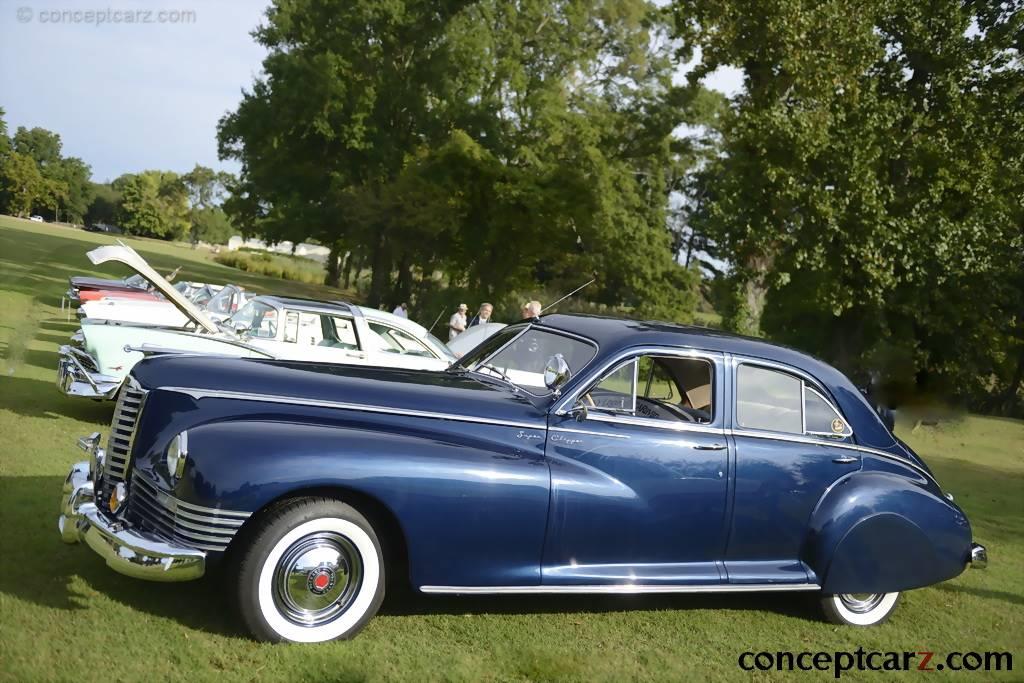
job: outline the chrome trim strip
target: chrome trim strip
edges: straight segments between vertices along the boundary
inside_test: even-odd
[[[585,435],[625,439],[630,439],[628,435],[603,432],[581,429],[571,428],[559,426],[549,428],[551,432],[566,432]]]
[[[197,389],[184,387],[166,386],[159,389],[185,394],[197,400],[205,398],[217,398],[255,401],[358,411],[432,419],[436,419],[475,423],[493,426],[504,426],[540,430],[545,430],[547,426],[543,423],[532,423],[502,420],[473,416],[381,406],[357,404],[334,401],[324,401],[277,395],[248,393],[218,390]]]
[[[619,594],[698,593],[741,593],[771,591],[779,592],[814,591],[821,590],[818,584],[731,584],[709,585],[648,585],[626,584],[600,585],[531,586],[420,586],[419,590],[424,593],[437,594]]]
[[[770,432],[762,432],[737,429],[729,431],[731,436],[745,437],[792,442],[823,447],[845,449],[870,454],[892,460],[916,470],[929,479],[937,482],[934,477],[921,467],[897,454],[866,446],[839,442],[831,442],[798,435]]]
[[[160,503],[166,507],[173,505],[175,509],[180,508],[187,512],[216,516],[224,516],[236,518],[238,526],[251,516],[252,512],[206,507],[182,501],[157,488],[155,484],[136,473],[133,477],[132,483],[139,482],[158,497]],[[220,520],[226,524],[236,522],[231,519]]]
[[[602,413],[595,409],[589,409],[587,419],[602,422],[623,424],[635,426],[649,427],[673,431],[685,432],[690,431],[694,432],[707,433],[724,436],[725,429],[697,423],[691,423],[660,420],[652,418],[641,418],[625,415],[618,415]]]

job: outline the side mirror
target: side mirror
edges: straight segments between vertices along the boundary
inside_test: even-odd
[[[241,334],[249,329],[249,326],[245,322],[241,321],[234,321],[232,324],[232,330],[237,334]]]
[[[582,422],[586,420],[588,416],[588,410],[586,405],[581,401],[577,401],[569,413],[577,422]]]
[[[557,394],[562,386],[568,381],[571,375],[570,369],[562,354],[558,353],[550,357],[547,361],[544,371],[544,381],[546,387]]]

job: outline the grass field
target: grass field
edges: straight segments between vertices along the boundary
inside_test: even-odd
[[[945,488],[953,492],[972,520],[975,537],[990,548],[990,566],[938,586],[908,593],[890,622],[875,629],[841,628],[820,622],[809,597],[788,595],[595,598],[407,598],[386,601],[384,611],[353,641],[311,646],[268,646],[249,641],[229,612],[218,586],[209,581],[168,586],[135,581],[112,573],[87,548],[64,546],[57,537],[56,518],[62,480],[72,462],[83,457],[73,443],[79,435],[108,428],[111,405],[62,397],[54,387],[56,350],[77,327],[60,312],[59,302],[69,274],[98,272],[83,256],[87,248],[112,238],[0,217],[0,437],[0,681],[203,681],[298,680],[321,681],[443,680],[470,681],[774,680],[788,677],[778,672],[745,673],[736,663],[743,651],[929,650],[941,656],[953,651],[1012,651],[1015,671],[1001,674],[940,672],[935,679],[1024,681],[1024,422],[973,416],[911,431],[914,422],[901,423],[899,433],[928,460]],[[183,278],[211,281],[236,281],[258,290],[322,295],[323,288],[255,277],[210,262],[202,253],[159,242],[128,240],[162,271],[183,263]],[[842,680],[899,680],[890,673],[846,673]],[[799,673],[790,677],[826,679],[832,674]]]

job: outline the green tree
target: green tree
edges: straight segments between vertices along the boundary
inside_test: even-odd
[[[62,210],[64,219],[74,222],[82,221],[91,201],[90,167],[79,158],[62,156],[62,142],[59,135],[43,128],[37,127],[30,129],[19,127],[12,139],[12,146],[15,151],[34,160],[40,173],[46,182],[45,191],[37,196],[32,210],[52,212],[55,220],[60,220]]]
[[[204,241],[210,243],[225,244],[233,234],[233,228],[228,217],[220,206],[224,199],[227,188],[235,182],[231,174],[217,171],[197,164],[192,171],[182,176],[182,180],[188,192],[190,207],[190,238],[194,242]]]
[[[946,0],[923,6],[879,0],[851,7],[848,3],[779,0],[752,12],[743,3],[679,0],[673,6],[685,58],[699,46],[703,60],[690,76],[694,82],[723,64],[743,69],[745,88],[723,123],[724,154],[706,170],[709,190],[695,216],[702,231],[713,236],[733,266],[734,304],[726,321],[736,330],[797,341],[855,371],[883,356],[895,359],[920,389],[936,377],[959,394],[969,396],[979,384],[1003,383],[996,368],[1012,349],[1011,339],[1020,325],[1020,287],[1012,284],[1021,260],[1021,114],[1022,70],[1013,42],[1021,30],[1021,13],[987,4]]]
[[[2,169],[0,169],[0,183],[8,205],[7,210],[19,217],[28,217],[31,213],[32,207],[45,198],[51,190],[40,172],[37,164],[31,157],[17,152],[11,152],[5,157]]]
[[[186,188],[180,177],[172,172],[149,170],[138,174],[123,176],[116,181],[114,187],[122,194],[120,225],[127,233],[176,240],[185,239],[190,227],[188,197]]]
[[[91,183],[90,192],[92,200],[87,210],[84,220],[88,225],[103,224],[113,225],[117,223],[119,216],[121,201],[121,193],[109,183]]]
[[[53,182],[58,183],[66,188],[61,197],[60,205],[62,206],[64,219],[73,223],[82,223],[93,199],[93,189],[91,179],[91,168],[79,158],[73,157],[65,157],[60,160],[52,171],[50,178]]]
[[[506,2],[314,2],[275,3],[256,37],[268,50],[264,73],[236,110],[220,121],[220,154],[242,162],[242,177],[225,206],[243,228],[276,240],[312,236],[372,267],[368,303],[436,288],[435,273],[442,272],[452,292],[470,290],[482,296],[528,284],[579,283],[597,268],[610,270],[593,295],[640,311],[656,302],[673,303],[674,317],[686,318],[693,276],[673,261],[664,208],[678,158],[672,150],[671,135],[681,108],[661,106],[667,95],[689,96],[671,87],[671,59],[658,10],[648,2],[596,0]]]

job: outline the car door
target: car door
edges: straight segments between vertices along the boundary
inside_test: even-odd
[[[283,344],[289,346],[288,357],[297,359],[332,363],[355,364],[368,364],[367,355],[360,347],[360,340],[356,333],[353,318],[332,313],[297,310],[288,310],[285,317]]]
[[[814,582],[801,558],[811,513],[827,489],[839,479],[861,468],[858,452],[840,446],[851,443],[852,432],[834,404],[827,397],[827,392],[811,377],[793,368],[756,359],[731,358],[734,403],[732,436],[735,453],[735,495],[725,566],[731,583]]]
[[[722,356],[661,348],[620,359],[580,392],[575,414],[551,415],[546,455],[551,469],[551,505],[542,571],[545,585],[649,584],[654,585],[719,584],[724,578],[719,564],[723,554],[729,468],[729,453],[721,407],[725,400]]]

